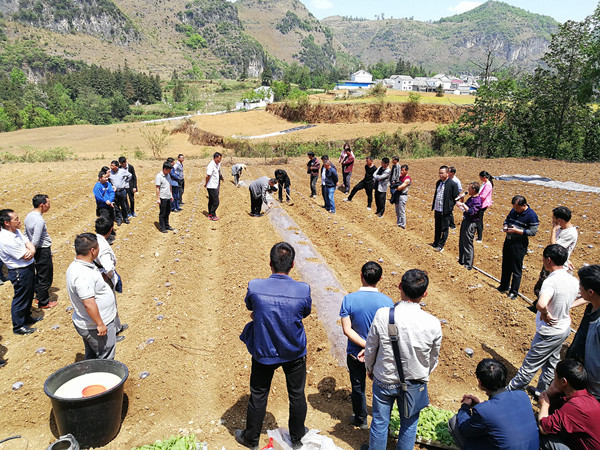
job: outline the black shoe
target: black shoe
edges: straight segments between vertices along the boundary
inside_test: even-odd
[[[301,449],[303,446],[301,439],[297,441],[292,440],[292,449],[295,450]],[[305,427],[305,432],[304,434],[308,433],[309,429]],[[303,435],[302,437],[304,437]]]
[[[166,230],[172,231],[173,230],[175,229],[170,226],[166,226]]]
[[[169,232],[165,229],[161,229],[160,232],[163,233],[167,233]]]
[[[369,444],[365,443],[363,443],[360,448],[360,450],[369,450]]]
[[[116,340],[117,343],[123,341],[125,338],[125,336],[118,336],[117,335]]]
[[[25,325],[30,325],[34,324],[43,320],[44,316],[40,316],[36,317],[31,317],[27,319],[26,318]]]
[[[518,293],[513,292],[509,292],[507,295],[507,297],[513,300],[517,299],[518,297]]]
[[[508,288],[505,288],[501,286],[499,286],[496,288],[498,292],[502,293],[506,293],[508,290]]]
[[[129,326],[128,324],[122,324],[121,329],[116,332],[117,335],[121,333],[130,327]]]
[[[126,224],[130,224],[130,221],[128,219],[124,219],[123,223],[124,222]]]
[[[117,226],[121,226],[122,222],[121,221],[117,221]]]
[[[365,430],[369,429],[369,426],[367,422],[360,422],[356,419],[355,415],[352,415],[350,422],[351,424],[352,425],[359,428],[363,430]]]
[[[235,439],[239,444],[248,448],[252,450],[258,450],[258,444],[253,444],[247,441],[245,437],[245,433],[244,430],[236,430],[235,433]]]
[[[0,368],[5,366],[7,363],[7,361],[3,359],[0,359]]]
[[[34,333],[36,330],[36,328],[29,327],[25,325],[15,330],[13,330],[13,333],[19,335],[25,335]]]

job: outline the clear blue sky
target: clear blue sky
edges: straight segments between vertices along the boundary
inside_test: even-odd
[[[411,17],[421,21],[434,20],[464,12],[485,2],[482,0],[391,0],[301,0],[309,10],[319,19],[334,15],[342,15],[374,19],[374,15],[384,13],[386,18],[402,18]],[[570,20],[580,21],[594,12],[598,5],[599,0],[506,0],[504,2],[531,12],[550,16],[561,23]]]

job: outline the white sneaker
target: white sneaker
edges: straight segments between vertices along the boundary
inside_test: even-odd
[[[371,207],[367,207],[366,209],[370,211],[371,209]]]
[[[348,198],[344,198],[343,200],[344,202],[348,202],[349,201]]]
[[[482,240],[477,240],[474,242],[481,244],[482,242]]]

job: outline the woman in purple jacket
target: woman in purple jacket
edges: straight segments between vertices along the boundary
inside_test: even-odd
[[[469,199],[465,202],[457,201],[456,204],[463,212],[463,220],[461,225],[459,243],[459,264],[464,265],[468,270],[472,270],[474,255],[473,241],[479,220],[479,214],[482,204],[482,198],[479,196],[480,186],[478,182],[471,182],[468,187]]]

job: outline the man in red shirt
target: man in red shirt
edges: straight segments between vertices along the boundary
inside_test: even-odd
[[[549,389],[540,395],[540,412],[538,416],[538,422],[541,434],[540,449],[572,449],[595,450],[600,448],[600,403],[585,388],[587,381],[587,372],[582,364],[574,360],[567,359],[558,363],[555,370],[555,377]]]

